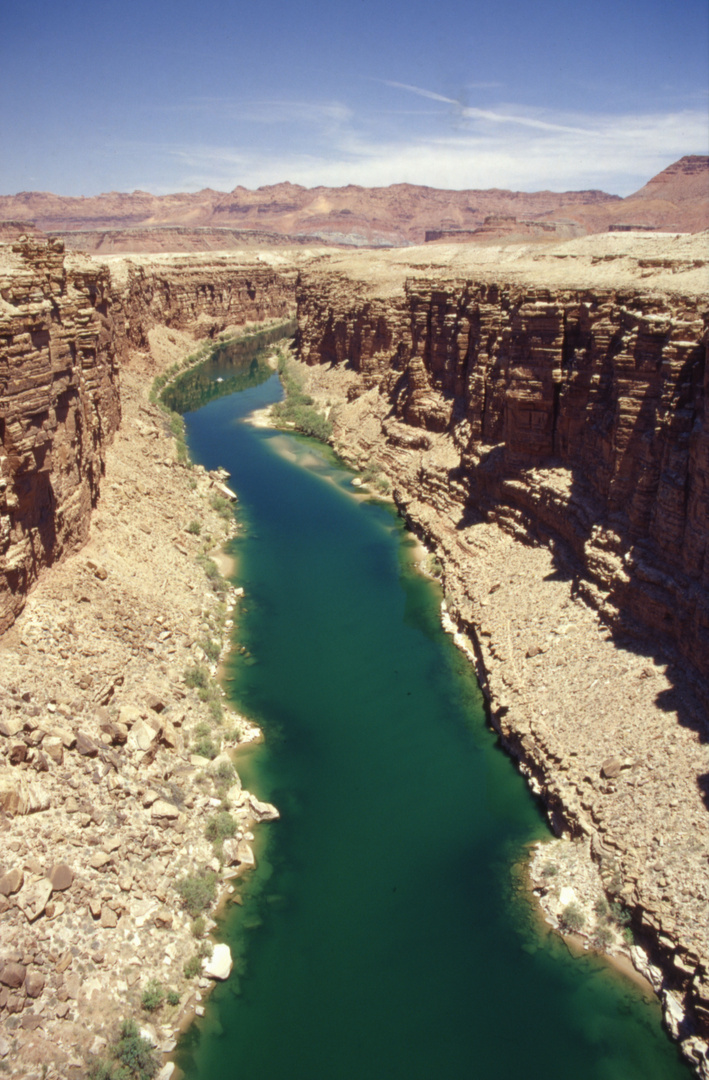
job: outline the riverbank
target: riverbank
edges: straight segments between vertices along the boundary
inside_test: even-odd
[[[220,512],[214,498],[216,477],[178,462],[175,442],[160,411],[147,401],[156,359],[146,363],[137,356],[122,372],[122,424],[106,454],[106,471],[87,546],[41,578],[12,629],[0,639],[0,672],[3,756],[0,773],[2,847],[0,893],[3,946],[1,1056],[16,1077],[79,1078],[103,1052],[121,1020],[133,1016],[159,1051],[169,1055],[181,1030],[202,1004],[214,981],[200,974],[220,900],[234,893],[234,876],[254,865],[249,839],[256,824],[277,814],[243,790],[230,761],[241,747],[261,736],[257,727],[229,709],[215,679],[242,592],[226,583],[214,564],[216,547],[222,573],[231,568],[218,549],[234,533],[235,521]],[[228,805],[235,836],[219,861],[205,833],[211,818]],[[176,884],[206,879],[210,884],[205,893],[182,902]],[[151,979],[160,984],[163,1000],[153,1012],[141,1004]],[[193,921],[203,904],[203,923]]]

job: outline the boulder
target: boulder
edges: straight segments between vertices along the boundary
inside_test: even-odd
[[[151,817],[154,819],[161,819],[174,820],[179,817],[179,810],[175,805],[159,798],[153,805],[151,809]]]
[[[239,862],[238,849],[238,841],[233,838],[228,838],[223,841],[222,852],[223,864],[228,867],[232,866]]]
[[[247,869],[255,867],[256,863],[255,856],[250,844],[245,840],[240,840],[238,844],[237,853],[237,861]]]
[[[52,882],[47,878],[42,878],[34,882],[25,884],[17,897],[17,903],[29,922],[33,922],[43,913],[52,893]]]
[[[27,973],[24,965],[10,962],[5,964],[0,971],[0,983],[12,989],[17,989],[23,985]]]
[[[94,852],[89,861],[89,866],[97,870],[103,869],[111,860],[111,856],[102,851]]]
[[[57,863],[52,867],[48,876],[54,891],[61,892],[70,888],[73,883],[74,873],[66,863]]]
[[[279,819],[280,815],[278,810],[274,805],[259,801],[254,795],[249,793],[248,802],[252,815],[257,822],[271,821]]]
[[[15,868],[0,877],[0,895],[5,896],[11,895],[19,891],[23,884],[24,880],[24,874],[22,869],[18,868]]]
[[[48,809],[50,804],[49,794],[40,784],[29,781],[22,772],[12,774],[0,777],[0,808],[6,813],[17,815],[24,815]]]
[[[28,996],[35,999],[41,996],[45,985],[45,975],[38,971],[27,972],[25,980],[25,990]]]
[[[61,738],[56,736],[52,736],[45,739],[43,743],[43,749],[49,758],[57,764],[62,764],[64,748]]]
[[[8,738],[13,738],[22,730],[23,724],[22,720],[12,717],[6,717],[0,720],[0,735],[4,736]]]
[[[153,743],[157,738],[158,734],[152,726],[140,718],[132,726],[128,734],[126,744],[127,749],[132,752],[146,752],[152,747]]]
[[[217,980],[226,980],[229,976],[232,970],[233,963],[229,946],[224,943],[220,943],[215,946],[211,957],[204,959],[202,963],[204,976]]]
[[[103,905],[101,910],[100,925],[103,928],[114,928],[117,926],[118,920],[117,914],[110,908],[106,905]]]
[[[622,768],[622,763],[620,759],[614,757],[605,760],[601,767],[601,777],[608,779],[613,779],[620,775]]]
[[[16,766],[23,763],[27,760],[29,752],[27,744],[22,742],[13,745],[9,754],[9,761],[11,765]]]
[[[97,756],[99,748],[95,741],[86,733],[82,731],[77,731],[76,736],[76,749],[79,754],[92,758]]]

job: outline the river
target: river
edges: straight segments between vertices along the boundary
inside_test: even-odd
[[[550,835],[542,812],[485,722],[481,696],[470,667],[439,626],[440,589],[416,571],[416,547],[389,505],[359,498],[346,471],[328,450],[308,441],[242,422],[247,414],[281,397],[276,376],[186,414],[188,442],[194,461],[230,470],[242,529],[232,547],[246,594],[235,635],[249,655],[231,654],[225,682],[235,706],[263,726],[266,743],[241,753],[237,766],[246,786],[281,809],[282,820],[257,830],[258,869],[242,886],[244,906],[231,905],[218,930],[237,958],[232,978],[214,990],[205,1015],[183,1036],[176,1059],[189,1080],[657,1080],[687,1080],[692,1075],[661,1028],[659,1006],[596,957],[573,958],[562,940],[541,925],[519,869],[529,844]],[[215,380],[224,376],[215,365],[201,370]]]

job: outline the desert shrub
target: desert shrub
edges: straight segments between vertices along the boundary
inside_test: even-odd
[[[598,917],[599,919],[608,920],[611,915],[611,907],[605,898],[601,898],[594,903],[594,912]]]
[[[565,907],[561,913],[561,919],[562,925],[572,932],[577,933],[582,930],[586,922],[585,914],[578,903],[572,902]]]
[[[177,1006],[180,1002],[180,995],[177,991],[173,989],[169,989],[166,994],[166,999],[168,1004],[172,1006]]]
[[[231,521],[233,517],[233,509],[229,500],[215,493],[210,500],[211,507],[226,521]]]
[[[183,680],[188,688],[205,689],[209,686],[210,676],[208,670],[200,665],[194,665],[184,670]]]
[[[192,935],[196,938],[202,937],[206,928],[206,923],[204,917],[200,915],[193,920],[190,927]]]
[[[222,810],[210,818],[205,829],[205,838],[213,842],[223,840],[226,838],[234,836],[236,831],[236,822],[232,815],[226,810]]]
[[[594,932],[594,941],[599,947],[605,949],[611,946],[616,938],[613,931],[606,921],[596,925]]]
[[[204,637],[198,642],[199,646],[211,662],[216,662],[219,658],[221,651],[220,644],[209,637]]]
[[[197,976],[201,970],[201,961],[198,955],[194,955],[184,964],[183,971],[185,978],[191,979]]]
[[[208,699],[208,710],[211,718],[215,724],[221,724],[223,720],[223,707],[220,700],[216,697]]]
[[[226,593],[226,583],[214,560],[205,555],[199,555],[196,560],[202,568],[212,587],[212,589],[217,595],[222,596]]]
[[[214,771],[214,775],[217,780],[226,783],[230,782],[236,775],[236,771],[233,765],[226,761],[222,761]]]
[[[156,1011],[161,1008],[165,997],[165,992],[161,984],[158,980],[153,978],[148,983],[142,995],[141,1002],[142,1008],[147,1011],[152,1012]]]
[[[190,534],[198,536],[201,531],[201,523],[197,520],[193,520],[187,525],[186,530]]]
[[[630,914],[618,901],[614,901],[609,905],[610,913],[610,917],[619,927],[627,927],[630,922]]]
[[[187,876],[176,883],[175,887],[182,901],[183,906],[193,918],[197,917],[200,913],[209,907],[216,897],[216,873],[205,869],[200,875]]]
[[[200,940],[197,950],[197,956],[200,958],[209,958],[212,956],[214,949],[214,945],[212,941],[208,939]]]
[[[556,864],[552,863],[548,863],[544,865],[542,871],[542,875],[546,878],[550,878],[556,876],[558,872],[558,868]]]
[[[197,755],[212,760],[218,756],[219,748],[213,740],[207,736],[196,740],[193,745],[193,752]]]
[[[135,1021],[131,1019],[123,1022],[119,1036],[108,1048],[108,1057],[99,1059],[90,1066],[88,1073],[89,1080],[152,1080],[160,1068],[160,1061],[147,1040],[142,1037]]]

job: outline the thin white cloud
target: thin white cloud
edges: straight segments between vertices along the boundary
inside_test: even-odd
[[[405,90],[425,98],[456,106],[463,117],[490,121],[494,123],[512,124],[524,126],[540,130],[557,131],[593,136],[592,130],[568,126],[527,116],[499,112],[465,105],[455,99],[415,86],[390,80],[382,80],[386,85]]]
[[[382,186],[403,182],[447,188],[482,188],[499,187],[521,190],[599,188],[617,194],[630,194],[672,161],[688,153],[707,153],[705,110],[686,110],[672,113],[582,117],[583,128],[551,122],[545,127],[518,125],[499,130],[494,124],[474,131],[445,131],[416,137],[386,138],[344,122],[323,139],[310,139],[305,128],[304,137],[286,147],[258,149],[246,144],[229,146],[194,144],[170,145],[159,148],[163,170],[181,178],[179,184],[158,184],[164,191],[209,186],[224,190],[239,185],[254,187],[286,180],[306,186],[359,184],[365,186]]]

